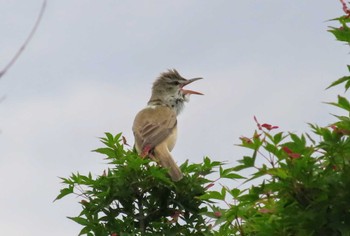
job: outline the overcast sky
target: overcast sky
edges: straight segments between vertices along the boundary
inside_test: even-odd
[[[175,1],[60,0],[48,1],[46,12],[37,33],[18,61],[0,81],[0,96],[5,95],[6,99],[0,104],[0,208],[0,235],[48,235],[52,236],[77,235],[81,227],[65,217],[76,216],[81,210],[77,198],[71,197],[52,203],[62,186],[58,176],[67,177],[73,172],[100,174],[106,167],[101,155],[89,151],[102,146],[97,139],[107,131],[113,133],[123,132],[130,144],[134,143],[131,128],[135,114],[144,107],[149,98],[152,82],[161,72],[174,67],[185,77],[202,77],[206,79],[191,84],[189,88],[203,92],[206,96],[192,96],[184,111],[178,118],[178,141],[173,153],[179,164],[188,159],[192,162],[200,162],[205,154],[216,160],[227,161],[233,165],[246,151],[236,145],[241,135],[250,136],[256,127],[252,116],[257,116],[260,121],[280,126],[280,131],[293,131],[299,133],[308,131],[308,122],[326,125],[333,121],[331,114],[337,111],[321,102],[334,101],[341,89],[323,90],[333,81],[347,73],[349,48],[336,41],[326,28],[333,23],[326,20],[342,15],[340,1],[292,1],[288,0],[228,1],[179,0]],[[43,1],[0,0],[0,68],[4,67],[17,51],[33,26]]]

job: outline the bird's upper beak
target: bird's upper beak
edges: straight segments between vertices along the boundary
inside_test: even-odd
[[[186,90],[182,88],[189,84],[197,80],[204,79],[202,78],[191,78],[193,79],[189,79],[182,83],[180,87],[181,87],[181,90],[184,95],[188,94],[192,94],[203,95],[205,94],[196,91],[190,90]]]

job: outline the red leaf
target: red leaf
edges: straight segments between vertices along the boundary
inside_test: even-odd
[[[277,126],[273,126],[269,124],[265,123],[260,126],[264,128],[265,128],[270,131],[270,130],[280,128]]]
[[[253,138],[255,139],[259,139],[262,134],[255,133]]]
[[[89,202],[83,199],[83,200],[80,201],[81,204],[85,206],[89,203]]]
[[[173,223],[177,222],[179,217],[182,213],[181,211],[175,211],[173,215],[171,216],[172,218],[173,219],[168,222]]]
[[[243,136],[239,138],[241,139],[243,143],[246,143],[251,144],[252,142],[252,140],[246,137]]]
[[[258,211],[261,213],[265,214],[269,213],[273,213],[273,211],[269,209],[265,208],[262,208]]]
[[[329,127],[333,129],[333,130],[337,130],[338,129],[336,125],[330,125]]]
[[[130,146],[127,142],[127,141],[125,137],[126,136],[122,136],[122,140],[124,145]]]
[[[216,184],[213,183],[208,184],[205,188],[205,190],[209,189],[210,188]]]
[[[254,119],[257,125],[259,130],[262,130],[262,128],[260,124],[257,120],[256,116],[254,116]]]
[[[341,129],[339,128],[335,125],[331,125],[329,126],[332,130],[333,129],[334,132],[341,135],[350,135],[350,130],[345,129]]]
[[[286,154],[291,154],[292,152],[288,147],[284,146],[282,148],[284,152],[288,153]]]
[[[301,154],[297,153],[295,153],[287,147],[285,146],[281,148],[283,149],[282,150],[286,153],[287,153],[288,156],[293,159],[296,159],[301,157]]]
[[[289,154],[289,157],[293,159],[296,159],[301,157],[301,154],[295,153],[291,153],[293,154]]]
[[[214,216],[220,218],[222,215],[222,213],[218,211],[216,211],[215,213],[214,211]]]

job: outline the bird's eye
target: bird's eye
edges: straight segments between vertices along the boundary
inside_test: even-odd
[[[171,84],[175,85],[179,85],[181,83],[177,81],[173,81]]]

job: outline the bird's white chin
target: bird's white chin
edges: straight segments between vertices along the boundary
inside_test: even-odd
[[[184,100],[185,102],[189,102],[190,100],[190,94],[185,94],[184,96]]]

